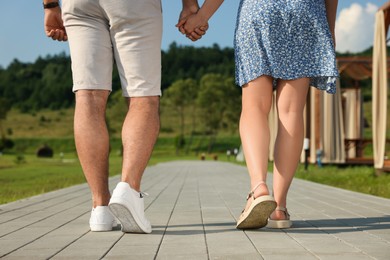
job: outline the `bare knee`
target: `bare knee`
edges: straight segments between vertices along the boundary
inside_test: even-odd
[[[109,91],[101,90],[79,90],[75,93],[76,99],[76,105],[79,104],[85,104],[91,106],[105,106],[110,92]]]
[[[278,85],[277,90],[277,109],[279,116],[285,117],[297,115],[298,116],[303,115],[303,112],[309,87],[309,78],[302,78],[295,80],[281,80]]]
[[[286,122],[293,122],[298,123],[302,121],[303,119],[303,110],[296,106],[289,106],[285,104],[279,105],[279,103],[277,107],[278,117],[281,122],[281,123]]]
[[[134,97],[129,99],[129,110],[136,110],[143,111],[146,113],[158,113],[159,109],[160,97],[158,96],[151,96],[149,97]]]
[[[273,95],[272,78],[267,76],[262,76],[245,85],[242,90],[242,112],[251,114],[252,113],[267,115],[269,114],[272,104]]]
[[[104,115],[105,113],[106,106],[108,97],[110,92],[109,91],[101,90],[80,90],[75,93],[76,99],[76,113],[85,113],[93,115]]]

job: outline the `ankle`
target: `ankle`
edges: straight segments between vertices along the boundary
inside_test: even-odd
[[[261,196],[268,195],[270,194],[266,183],[265,181],[257,181],[259,182],[253,183],[251,185],[251,191],[253,194],[255,198],[257,198]]]
[[[106,194],[104,194],[96,196],[93,197],[93,208],[97,207],[98,206],[107,206],[109,203],[111,197],[110,193]]]
[[[122,178],[121,182],[124,182],[128,184],[130,188],[138,192],[140,192],[140,183],[139,181],[135,181],[131,179],[127,178]]]
[[[285,220],[289,219],[289,214],[286,208],[278,206],[271,215],[270,218],[274,220]]]

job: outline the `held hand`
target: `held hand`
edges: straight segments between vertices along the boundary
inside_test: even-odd
[[[195,42],[196,41],[202,38],[203,35],[205,35],[208,28],[208,23],[207,25],[197,28],[192,32],[186,35],[186,37]]]
[[[195,41],[201,38],[206,32],[208,28],[208,25],[207,20],[204,19],[198,14],[194,15],[191,15],[182,26],[183,27],[187,37],[193,41]]]
[[[54,40],[61,41],[67,41],[67,35],[64,27],[63,22],[61,15],[61,10],[59,7],[55,7],[57,8],[45,9],[44,27],[46,35]]]
[[[177,23],[176,26],[182,34],[185,34],[184,28],[183,26],[188,17],[192,15],[197,13],[199,9],[199,6],[197,5],[191,5],[193,6],[184,7],[180,14],[179,19],[178,25]]]
[[[194,5],[190,6],[184,7],[180,14],[178,24],[175,25],[182,34],[186,34],[186,37],[192,40],[193,41],[195,41],[202,38],[203,34],[204,36],[205,34],[208,29],[208,24],[205,25],[201,27],[197,28],[192,32],[187,34],[184,28],[184,25],[189,17],[197,13],[199,9],[199,5]]]
[[[186,23],[189,17],[187,17],[182,19],[181,19],[177,25],[176,25],[179,29],[180,32],[182,32],[182,34],[186,34],[186,37],[193,41],[195,41],[201,39],[204,34],[205,36],[207,29],[208,31],[209,26],[207,23],[203,26],[198,27],[193,30],[192,32],[186,31],[185,26]]]

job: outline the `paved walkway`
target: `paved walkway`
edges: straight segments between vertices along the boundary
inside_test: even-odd
[[[148,235],[132,234],[123,234],[120,229],[110,232],[90,232],[88,224],[90,209],[90,195],[87,185],[79,185],[8,204],[0,206],[0,258],[9,259],[165,259],[352,259],[390,259],[390,200],[329,187],[296,179],[293,183],[289,198],[289,208],[295,227],[287,230],[276,230],[262,229],[244,232],[235,229],[235,222],[244,205],[248,187],[248,177],[245,167],[227,163],[204,161],[164,163],[148,168],[144,176],[143,189],[150,194],[145,200],[146,214],[153,225],[153,233]],[[109,181],[112,189],[118,180],[117,176]],[[272,174],[268,182],[272,182]]]

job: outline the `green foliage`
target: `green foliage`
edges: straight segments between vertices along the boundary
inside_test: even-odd
[[[0,152],[4,152],[5,151],[13,148],[15,144],[13,140],[6,138],[0,140]]]
[[[49,146],[53,149],[55,154],[59,154],[61,152],[69,154],[75,154],[76,149],[75,148],[74,140],[72,137],[68,138],[60,138],[16,138],[12,141],[15,143],[13,153],[20,154],[26,153],[31,154],[35,154],[38,148],[45,144]]]
[[[197,101],[201,112],[201,118],[205,126],[205,132],[212,135],[216,135],[221,128],[229,128],[232,123],[235,127],[238,120],[241,109],[240,110],[241,98],[241,90],[235,86],[232,78],[225,78],[224,76],[217,74],[207,74],[200,80],[200,87]]]
[[[202,76],[208,73],[216,73],[225,76],[230,76],[234,75],[234,52],[232,48],[221,49],[216,43],[211,47],[205,47],[197,48],[189,46],[178,46],[174,41],[170,46],[167,52],[162,51],[162,89],[164,90],[170,86],[177,80],[182,79],[192,78],[198,81],[200,80]]]
[[[6,136],[7,134],[4,128],[4,121],[7,117],[7,115],[11,108],[11,103],[6,98],[0,97],[0,151],[2,151],[5,149],[14,147],[13,146],[13,144],[12,140],[8,139]],[[8,133],[11,131],[7,131]]]
[[[182,134],[175,136],[175,142],[176,154],[179,154],[179,150],[183,148],[184,147],[186,142],[185,141],[184,135],[180,135]]]
[[[17,164],[21,164],[26,163],[25,156],[22,154],[17,154],[16,156],[15,163]]]
[[[0,120],[2,120],[6,119],[8,113],[11,108],[11,102],[7,99],[3,97],[0,97]]]
[[[56,109],[64,107],[69,107],[73,102],[73,95],[71,91],[72,81],[70,62],[69,58],[64,53],[54,56],[49,56],[44,59],[39,57],[34,64],[20,63],[18,60],[14,60],[5,70],[0,70],[0,95],[9,101],[14,106],[26,112],[43,108],[47,108]]]
[[[164,93],[164,97],[162,99],[162,106],[168,106],[174,109],[179,116],[180,120],[180,135],[184,137],[185,125],[185,121],[186,115],[195,116],[196,106],[195,102],[197,97],[198,89],[197,91],[198,86],[196,81],[192,79],[187,79],[185,80],[178,80],[173,83]],[[192,131],[196,130],[195,129],[195,125],[193,123],[193,127]]]
[[[33,63],[23,63],[15,59],[7,68],[0,68],[0,96],[9,102],[13,108],[18,108],[25,112],[32,113],[35,111],[46,108],[50,109],[67,108],[73,106],[74,102],[74,96],[71,90],[72,86],[71,64],[69,57],[64,53],[56,55],[44,57],[40,57]],[[190,46],[181,46],[173,42],[167,51],[162,51],[162,87],[163,91],[173,86],[176,81],[190,79],[198,83],[205,74],[216,74],[221,75],[226,79],[230,77],[233,85],[234,65],[234,50],[231,48],[221,48],[216,44],[211,47],[204,47],[198,48]],[[371,100],[371,79],[359,82],[363,92],[364,100]],[[372,47],[361,53],[350,53],[336,54],[340,57],[357,56],[372,56]],[[114,66],[113,77],[113,94],[120,87],[120,80],[117,69]],[[346,76],[342,76],[341,81],[342,85],[349,87],[357,84]]]
[[[123,122],[124,119],[128,110],[128,106],[127,105],[126,100],[122,95],[122,90],[118,90],[110,94],[108,102],[108,109],[106,115],[106,120],[110,136],[111,136],[122,133],[120,132]]]
[[[38,59],[33,63],[23,63],[15,59],[6,69],[0,69],[0,96],[6,99],[15,108],[17,108],[24,112],[31,112],[45,108],[53,109],[68,108],[74,104],[74,96],[71,90],[72,84],[71,63],[69,57],[62,52],[61,54]],[[162,51],[162,89],[165,90],[177,80],[192,78],[198,81],[205,73],[217,73],[226,76],[234,75],[234,54],[232,48],[220,49],[218,45],[211,47],[198,48],[186,46],[179,46],[174,42],[167,51]],[[120,87],[120,80],[117,69],[113,70],[113,88],[114,92]]]

